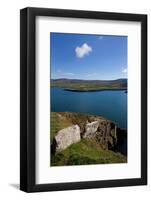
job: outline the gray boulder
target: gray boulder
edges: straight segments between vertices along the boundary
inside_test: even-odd
[[[90,123],[86,123],[85,127],[85,131],[83,135],[83,138],[89,138],[89,139],[94,137],[97,130],[99,126],[99,121],[94,121]]]
[[[63,129],[59,131],[55,137],[56,145],[56,152],[59,152],[65,149],[71,145],[71,144],[79,142],[81,140],[80,131],[80,127],[78,125],[74,125]]]

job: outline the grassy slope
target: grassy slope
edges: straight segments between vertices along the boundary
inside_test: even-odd
[[[58,153],[54,156],[52,156],[51,165],[54,166],[74,165],[96,164],[119,163],[123,163],[126,162],[126,157],[125,157],[119,153],[115,153],[112,151],[106,150],[102,150],[96,142],[92,140],[81,140],[79,143],[73,144],[62,152]]]
[[[75,165],[90,164],[109,163],[121,163],[126,162],[126,157],[119,153],[116,153],[112,151],[102,150],[100,146],[93,140],[86,140],[82,139],[79,143],[73,144],[69,147],[63,151],[52,156],[51,159],[51,166]],[[76,114],[73,119],[69,120],[69,118],[67,119],[64,114],[58,113],[52,113],[51,128],[51,142],[58,131],[73,124],[74,121],[80,125],[81,127],[80,121],[86,119],[86,116],[81,114]]]
[[[51,112],[51,133],[50,135],[51,139],[51,143],[53,139],[54,138],[58,131],[62,129],[72,125],[72,122],[71,122],[65,118],[62,117],[61,119],[58,114],[54,112]]]

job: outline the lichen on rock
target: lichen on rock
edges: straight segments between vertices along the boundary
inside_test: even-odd
[[[56,152],[57,152],[61,151],[65,149],[72,144],[75,143],[79,142],[81,140],[80,131],[80,127],[77,125],[72,125],[74,126],[70,126],[59,131],[55,137],[56,147]]]
[[[85,126],[85,131],[83,135],[83,138],[90,138],[88,139],[93,138],[95,137],[95,134],[99,126],[99,121],[94,121],[90,123],[87,122]]]

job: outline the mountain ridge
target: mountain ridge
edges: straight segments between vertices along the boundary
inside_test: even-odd
[[[66,90],[75,91],[90,91],[107,90],[120,90],[122,89],[127,90],[127,79],[121,78],[122,79],[108,80],[91,80],[73,79],[65,79],[61,78],[63,79],[51,79],[51,87],[57,87],[62,88]]]

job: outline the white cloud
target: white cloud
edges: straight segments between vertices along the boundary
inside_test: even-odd
[[[59,69],[56,71],[59,73],[61,73],[61,70]]]
[[[76,55],[78,58],[82,58],[87,55],[89,55],[90,52],[92,52],[92,47],[90,46],[86,43],[85,43],[80,47],[76,47],[75,49]]]
[[[62,75],[67,76],[73,76],[74,74],[75,73],[65,72],[67,73],[63,73]]]
[[[102,40],[103,38],[103,36],[99,36],[99,38],[97,39]]]
[[[98,74],[96,73],[92,73],[90,74],[86,74],[87,78],[88,77],[96,76]]]
[[[127,68],[125,68],[121,71],[124,73],[127,73]]]
[[[67,76],[74,76],[76,74],[69,72],[61,72],[63,71],[59,69],[58,68],[57,73],[59,76],[64,76],[62,77]]]

